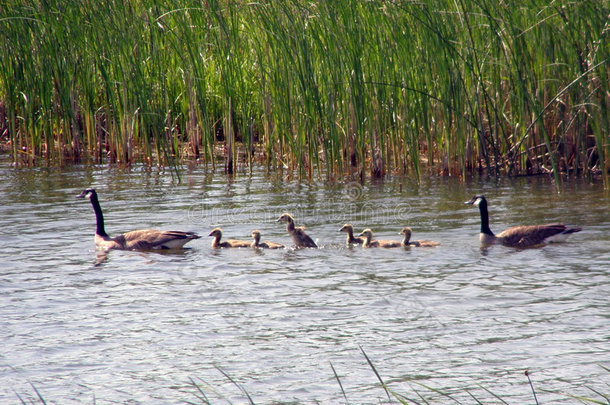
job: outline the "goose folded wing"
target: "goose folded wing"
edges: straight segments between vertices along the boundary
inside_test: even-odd
[[[194,234],[189,232],[171,231],[145,230],[138,230],[123,234],[128,249],[146,249],[169,248],[182,246],[188,240],[195,238]]]
[[[565,225],[561,224],[550,224],[544,225],[521,226],[510,228],[504,231],[497,236],[503,240],[503,244],[518,247],[528,247],[538,245],[545,243],[546,239],[552,237],[565,231],[566,229]]]

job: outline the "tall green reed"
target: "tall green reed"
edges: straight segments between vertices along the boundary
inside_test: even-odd
[[[610,153],[608,108],[608,5],[603,2],[531,2],[521,8],[489,0],[476,2],[439,0],[424,3],[389,1],[358,2],[354,0],[262,2],[123,0],[108,1],[103,8],[91,0],[76,2],[11,0],[0,11],[0,37],[5,46],[0,49],[0,102],[5,106],[13,160],[21,163],[87,161],[130,163],[136,161],[171,165],[190,157],[215,164],[217,155],[223,156],[227,173],[262,161],[269,167],[306,177],[327,176],[381,177],[387,173],[408,172],[419,178],[424,167],[449,174],[465,175],[478,168],[493,174],[521,175],[552,172],[559,186],[561,173],[601,174],[607,187]]]

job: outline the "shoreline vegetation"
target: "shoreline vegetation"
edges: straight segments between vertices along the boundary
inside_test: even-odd
[[[414,379],[391,379],[393,383],[400,381],[409,386],[411,392],[406,394],[399,392],[389,385],[380,374],[373,362],[361,346],[361,352],[378,381],[385,394],[387,401],[381,395],[371,399],[370,403],[397,403],[405,405],[421,405],[441,403],[463,403],[455,397],[462,397],[474,400],[476,404],[495,403],[508,404],[507,400],[479,383],[474,387],[465,387],[446,389],[439,389],[423,383]],[[189,378],[190,386],[194,388],[196,397],[200,402],[186,401],[190,405],[212,405],[214,399],[222,400],[232,404],[231,399],[218,391],[204,380]],[[583,385],[591,395],[575,395],[554,390],[539,389],[542,394],[554,394],[575,400],[582,404],[609,404],[610,400],[608,395],[587,385]],[[255,405],[254,400],[245,387],[220,367],[214,367],[239,391],[240,403],[246,403],[250,405]],[[350,401],[339,374],[330,361],[332,373],[340,389],[345,404],[349,405]],[[530,371],[526,369],[523,374],[527,380],[533,403],[539,405],[537,391],[530,377]],[[609,369],[600,364],[601,368],[610,373]],[[214,394],[213,400],[210,393]]]
[[[602,178],[605,186],[610,187],[610,68],[610,8],[607,2],[585,1],[529,2],[525,6],[491,0],[371,1],[202,1],[116,0],[103,4],[90,0],[75,2],[9,0],[0,11],[0,144],[16,165],[91,163],[178,165],[189,160],[207,163],[228,173],[261,165],[272,170],[294,172],[299,178],[380,177],[397,172],[419,178],[428,170],[445,175],[466,175],[475,171],[508,176],[552,174],[558,184],[562,173]]]
[[[398,382],[406,383],[409,388],[409,393],[399,392],[383,378],[366,352],[360,347],[362,353],[385,395],[378,395],[371,399],[371,403],[397,403],[405,405],[419,405],[443,403],[462,403],[459,399],[473,399],[477,404],[496,403],[509,404],[509,399],[495,393],[480,383],[476,383],[476,387],[460,387],[439,389],[414,379],[390,379],[394,386]],[[189,377],[188,382],[184,388],[190,388],[189,393],[195,397],[196,401],[184,400],[187,405],[212,405],[219,402],[233,404],[236,399],[239,404],[256,405],[255,401],[246,388],[222,368],[215,366],[216,369],[239,393],[224,394],[218,385],[209,384],[203,379]],[[531,396],[532,403],[539,405],[538,394],[543,400],[546,393],[576,401],[582,404],[610,404],[610,396],[586,384],[581,384],[577,387],[586,389],[587,395],[577,395],[555,390],[537,389],[534,385],[529,370],[525,369],[524,373]],[[40,401],[41,405],[47,403],[40,391],[33,383],[28,382],[35,394],[21,394],[15,391],[15,395],[23,405],[34,404]],[[330,368],[340,390],[341,394],[347,405],[351,403],[340,376],[331,361]],[[599,364],[605,371],[610,372],[608,368]]]

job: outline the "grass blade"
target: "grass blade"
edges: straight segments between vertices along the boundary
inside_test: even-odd
[[[533,394],[536,404],[538,404],[538,402],[535,390],[534,389],[533,384],[530,378],[529,374],[529,370],[526,370],[524,373],[527,378]]]
[[[363,348],[359,346],[360,349],[365,358],[381,384],[388,398],[388,400],[391,400],[390,394],[388,390],[386,385],[382,379],[380,375],[373,364],[371,360],[365,352]]]
[[[230,382],[234,385],[247,397],[249,402],[251,405],[255,405],[254,401],[253,400],[249,394],[242,385],[238,383],[227,373],[219,367],[215,368],[220,371]]]
[[[349,401],[347,397],[344,389],[340,379],[332,363],[330,363],[331,368],[333,372],[334,376],[337,381],[339,385],[343,396],[346,402],[346,404],[349,404]]]

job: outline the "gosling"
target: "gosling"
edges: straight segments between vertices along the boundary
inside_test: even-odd
[[[288,213],[284,213],[278,218],[277,222],[287,222],[286,230],[291,236],[297,248],[305,247],[316,248],[318,247],[314,241],[306,234],[303,227],[295,227],[294,220],[292,216]]]
[[[255,230],[253,231],[252,231],[251,235],[254,239],[250,246],[253,248],[274,249],[282,249],[286,247],[282,244],[268,241],[264,242],[260,242],[261,235],[260,231],[256,230]]]
[[[229,239],[221,243],[222,233],[222,228],[214,228],[208,236],[213,236],[214,238],[212,244],[212,248],[246,248],[250,247],[251,243],[246,241],[237,240]]]
[[[364,238],[363,247],[364,248],[380,247],[385,248],[396,248],[402,246],[402,242],[397,241],[381,240],[373,240],[373,235],[371,229],[366,228],[359,236]]]
[[[355,244],[362,244],[365,240],[361,237],[355,237],[353,232],[353,228],[352,224],[347,223],[349,224],[342,225],[344,226],[338,231],[341,232],[346,232],[347,234],[346,242],[348,245]]]
[[[401,230],[400,234],[404,235],[404,238],[402,242],[402,246],[407,247],[413,246],[416,247],[434,247],[440,245],[440,243],[435,241],[426,240],[422,240],[410,241],[411,236],[413,231],[409,227],[405,227]]]

